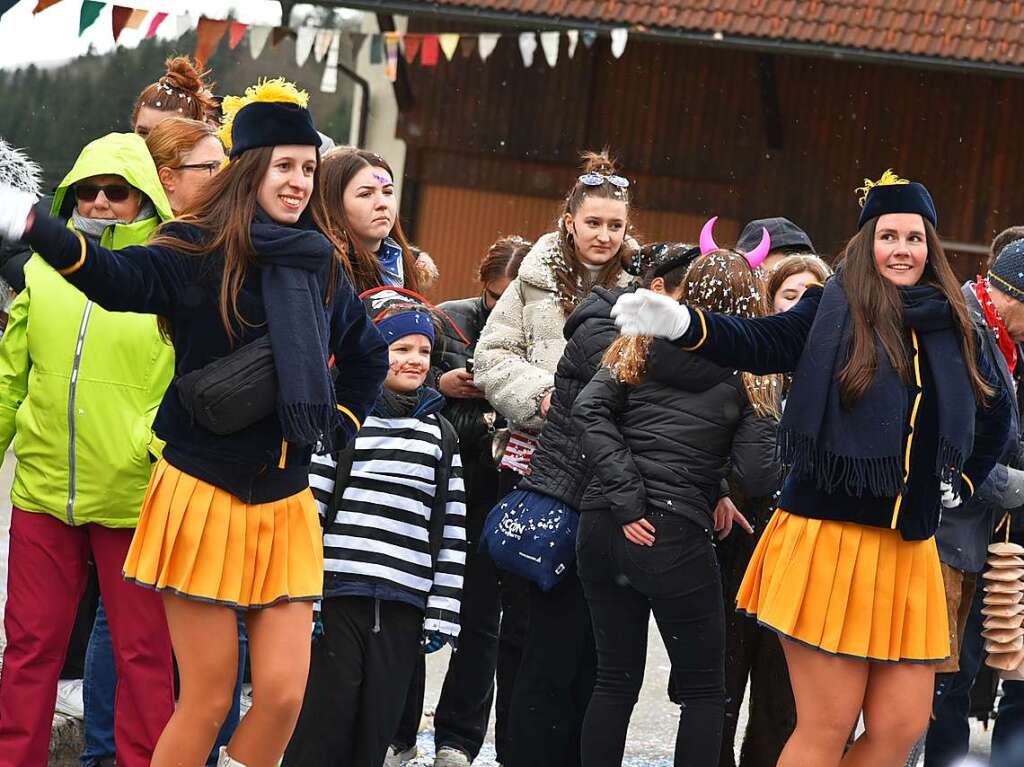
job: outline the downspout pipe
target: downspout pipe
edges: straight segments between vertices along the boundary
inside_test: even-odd
[[[361,89],[359,126],[358,130],[357,147],[364,148],[366,144],[371,95],[371,90],[369,82],[350,67],[339,62],[336,68],[341,72],[351,81]]]

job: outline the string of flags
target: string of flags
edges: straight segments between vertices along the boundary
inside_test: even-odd
[[[97,0],[83,0],[79,20],[79,37],[97,22],[105,6],[111,5],[111,30],[115,44],[125,29],[146,30],[144,38],[153,38],[164,24],[175,24],[174,34],[179,37],[194,28],[196,33],[195,59],[204,64],[226,39],[230,49],[236,49],[248,35],[251,58],[258,59],[268,43],[274,48],[287,38],[295,39],[296,64],[303,67],[310,57],[325,66],[320,88],[322,92],[334,93],[337,87],[337,67],[344,53],[346,60],[355,60],[369,40],[369,63],[383,66],[387,77],[394,82],[397,78],[400,58],[426,68],[438,66],[442,58],[451,63],[458,52],[464,60],[476,56],[485,63],[503,39],[517,44],[524,68],[534,67],[538,50],[549,68],[556,67],[565,37],[565,56],[574,58],[580,41],[589,50],[598,39],[598,32],[591,29],[560,31],[535,31],[468,33],[404,33],[395,31],[375,34],[305,25],[299,27],[251,25],[228,19],[215,19],[203,15],[195,22],[191,15],[143,10]],[[623,27],[610,30],[611,52],[615,58],[621,58],[627,45],[629,29]],[[38,0],[32,14],[39,13],[63,0]],[[0,0],[1,14],[13,4]]]

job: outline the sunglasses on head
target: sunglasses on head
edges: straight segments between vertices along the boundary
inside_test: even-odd
[[[102,191],[108,201],[116,203],[124,201],[128,199],[131,193],[131,187],[126,184],[103,185],[87,184],[75,184],[74,189],[76,199],[80,201],[91,202],[95,200],[100,192]]]
[[[590,172],[582,175],[578,177],[578,181],[583,184],[590,187],[595,187],[600,186],[607,182],[621,189],[629,188],[630,185],[627,179],[618,175],[606,175],[594,172]]]

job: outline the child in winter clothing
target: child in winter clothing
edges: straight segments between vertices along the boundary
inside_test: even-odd
[[[458,639],[463,576],[466,558],[465,495],[456,432],[440,413],[445,398],[425,384],[435,332],[427,312],[401,305],[384,309],[374,320],[389,346],[390,367],[382,395],[351,446],[334,460],[328,456],[314,460],[310,478],[324,526],[325,577],[322,613],[323,635],[314,646],[304,705],[284,762],[287,767],[304,765],[380,767],[401,717],[408,687],[420,653],[434,651]]]

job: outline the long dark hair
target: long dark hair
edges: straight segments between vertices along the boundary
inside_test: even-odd
[[[899,289],[878,271],[874,256],[874,243],[877,218],[868,221],[847,244],[840,261],[843,272],[843,284],[853,323],[848,359],[837,377],[842,402],[845,407],[852,407],[864,394],[872,383],[877,369],[876,340],[880,343],[894,369],[906,384],[911,381],[911,360],[904,333],[903,310]],[[956,278],[933,226],[923,219],[928,253],[922,281],[938,289],[949,301],[969,379],[978,405],[983,405],[993,391],[979,373],[976,361],[974,328]]]
[[[257,255],[250,236],[250,225],[256,213],[257,205],[256,193],[271,163],[274,147],[260,147],[246,151],[233,160],[204,187],[191,213],[178,220],[200,228],[204,235],[199,242],[192,242],[161,232],[150,242],[154,245],[162,245],[187,254],[198,256],[211,256],[217,253],[223,260],[223,270],[219,293],[219,309],[224,328],[232,344],[236,341],[243,327],[254,326],[239,313],[238,298],[248,269],[257,263]],[[304,216],[310,216],[314,225],[330,239],[335,248],[335,258],[332,263],[324,297],[325,305],[331,302],[344,258],[344,244],[337,241],[323,224],[326,218],[319,180],[320,167],[318,162],[314,175],[312,191]],[[160,332],[169,340],[172,328],[166,318],[159,318]]]
[[[323,159],[322,166],[323,197],[326,214],[325,223],[334,238],[347,244],[347,257],[344,262],[347,275],[358,293],[383,284],[383,272],[376,253],[371,252],[359,238],[354,235],[344,207],[344,193],[354,176],[365,167],[376,167],[386,171],[393,180],[394,174],[389,164],[377,154],[359,149],[345,148],[332,151]],[[404,278],[404,287],[418,293],[422,293],[425,286],[415,265],[416,255],[404,233],[398,216],[389,235],[401,247]]]
[[[557,224],[559,248],[562,256],[562,263],[554,265],[553,272],[559,302],[566,316],[570,315],[582,298],[587,295],[593,286],[614,287],[623,267],[629,249],[625,237],[618,251],[594,278],[580,262],[572,235],[567,231],[564,220],[565,214],[575,215],[587,198],[615,199],[624,203],[628,211],[630,207],[629,189],[621,189],[608,182],[595,186],[588,186],[577,179],[568,193]],[[617,165],[607,148],[599,152],[586,151],[581,154],[581,175],[594,173],[606,176],[619,174]]]

